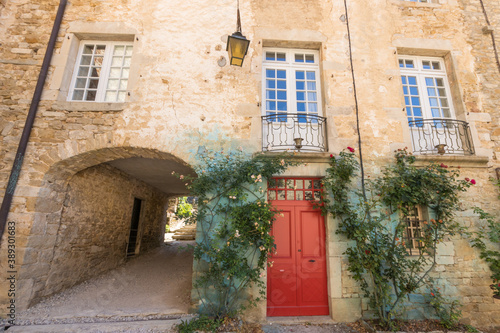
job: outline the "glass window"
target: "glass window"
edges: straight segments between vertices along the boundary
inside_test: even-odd
[[[80,48],[79,57],[74,71],[74,75],[68,99],[72,101],[118,102],[125,102],[133,48],[132,43],[120,42],[100,42],[82,41]]]

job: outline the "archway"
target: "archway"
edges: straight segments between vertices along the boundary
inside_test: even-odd
[[[188,193],[184,183],[171,175],[172,171],[183,174],[195,174],[188,164],[171,154],[150,149],[130,147],[116,147],[96,150],[77,155],[55,163],[45,175],[35,208],[36,213],[27,244],[23,264],[20,270],[19,281],[22,307],[26,307],[45,297],[81,282],[89,278],[114,268],[124,262],[128,254],[137,254],[162,245],[167,201],[169,197]],[[132,230],[134,214],[137,222],[136,234],[132,237]]]

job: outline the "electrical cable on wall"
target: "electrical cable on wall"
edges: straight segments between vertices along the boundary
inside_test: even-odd
[[[490,33],[492,40],[492,45],[494,50],[497,67],[500,74],[500,62],[498,52],[496,45],[494,31],[490,31]],[[482,9],[487,25],[489,26],[491,25],[485,8],[483,0],[479,0],[481,4]]]
[[[349,48],[349,55],[351,71],[353,84],[353,90],[355,102],[356,124],[357,128],[358,140],[358,144],[361,176],[361,180],[362,192],[365,203],[367,200],[365,186],[364,166],[363,162],[362,153],[362,143],[360,131],[359,110],[358,105],[356,85],[355,77],[354,73],[352,52],[351,37],[350,31],[348,11],[347,4],[347,0],[344,0],[345,13],[347,29]]]

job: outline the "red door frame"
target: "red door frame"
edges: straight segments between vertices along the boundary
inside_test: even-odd
[[[285,180],[280,182],[276,180],[269,184],[269,193],[276,192],[272,199],[280,198],[283,200],[269,200],[281,213],[277,218],[272,231],[277,247],[276,252],[270,260],[274,264],[268,270],[268,291],[267,316],[296,316],[329,315],[327,284],[326,255],[326,240],[324,219],[319,209],[315,209],[311,201],[305,200],[284,200],[283,198],[295,199],[308,197],[312,199],[315,193],[306,195],[306,192],[316,192],[321,190],[317,184],[310,183],[311,189],[306,186],[290,186],[292,182],[296,185],[301,181],[305,185],[307,180],[312,181],[319,178],[278,178]],[[302,192],[302,194],[294,196],[289,192]],[[278,191],[282,191],[278,197]],[[284,187],[288,189],[280,190]]]

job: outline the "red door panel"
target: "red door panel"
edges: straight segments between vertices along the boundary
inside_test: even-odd
[[[277,253],[272,256],[273,266],[268,268],[268,286],[267,316],[292,316],[329,315],[327,283],[325,239],[325,231],[324,220],[319,209],[313,209],[311,201],[285,200],[272,200],[271,202],[284,215],[278,217],[273,226],[272,234],[275,239]]]

